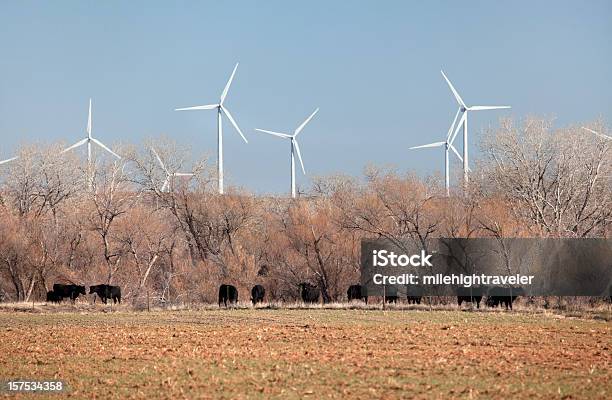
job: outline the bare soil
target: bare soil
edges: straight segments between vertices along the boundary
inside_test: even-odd
[[[54,308],[52,312],[40,307],[0,312],[0,380],[19,379],[61,379],[69,385],[69,390],[60,397],[117,399],[134,398],[160,399],[226,398],[493,398],[608,398],[612,392],[612,324],[606,320],[575,318],[544,313],[404,310],[322,309],[251,309],[141,312],[123,311],[100,312],[88,307]],[[56,395],[38,394],[35,398],[60,398]],[[25,395],[4,395],[22,399]]]

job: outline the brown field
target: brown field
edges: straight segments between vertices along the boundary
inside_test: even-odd
[[[584,319],[543,313],[511,312],[484,312],[408,310],[402,311],[327,309],[256,309],[136,312],[120,311],[107,313],[78,308],[69,312],[0,311],[0,379],[60,379],[70,385],[66,397],[113,399],[136,398],[326,398],[608,398],[612,392],[612,325],[608,320]],[[59,397],[39,394],[32,398]]]

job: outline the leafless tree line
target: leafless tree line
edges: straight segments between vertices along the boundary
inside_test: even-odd
[[[19,159],[0,168],[0,298],[16,301],[40,300],[55,282],[90,284],[108,283],[121,285],[126,298],[136,300],[146,291],[165,302],[177,303],[189,301],[214,302],[219,283],[229,283],[238,287],[243,301],[252,284],[264,284],[269,300],[295,300],[298,294],[297,283],[307,281],[319,285],[324,301],[342,300],[349,285],[359,280],[360,242],[362,238],[384,238],[400,245],[408,241],[426,247],[430,237],[609,237],[612,220],[612,144],[575,127],[555,129],[550,121],[529,119],[522,122],[504,121],[498,129],[483,133],[481,158],[473,172],[469,188],[458,188],[447,198],[438,178],[422,179],[414,175],[368,167],[362,179],[340,176],[317,178],[309,191],[297,199],[256,196],[234,187],[224,195],[216,194],[214,168],[204,160],[188,162],[187,151],[166,140],[154,143],[168,171],[161,169],[153,153],[127,146],[121,149],[123,160],[97,160],[92,189],[86,183],[86,164],[74,154],[60,153],[60,146],[26,146],[20,151]],[[168,173],[190,170],[195,176],[172,179],[169,191],[160,191]],[[596,129],[606,130],[600,122]]]

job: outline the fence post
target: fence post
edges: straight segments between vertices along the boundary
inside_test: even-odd
[[[147,289],[147,311],[150,312],[150,300],[149,289]]]
[[[383,285],[383,297],[382,301],[383,300],[382,308],[383,312],[385,310],[386,298],[386,285]]]

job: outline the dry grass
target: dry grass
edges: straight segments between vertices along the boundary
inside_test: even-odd
[[[571,318],[550,314],[490,312],[429,311],[421,310],[398,311],[327,309],[250,309],[135,312],[93,312],[84,304],[68,313],[58,306],[54,313],[40,308],[37,313],[8,311],[0,312],[0,379],[16,378],[61,379],[70,385],[68,396],[75,398],[256,398],[281,397],[286,398],[325,397],[402,398],[605,398],[611,392],[612,330],[609,322]]]
[[[513,310],[506,310],[502,307],[494,308],[485,307],[484,300],[478,310],[474,304],[464,303],[461,308],[454,303],[430,305],[423,303],[419,305],[403,303],[385,304],[385,311],[465,311],[487,313],[513,313],[555,315],[566,317],[612,321],[612,304],[602,301],[594,306],[590,306],[586,304],[546,309],[539,305],[527,305],[519,302],[514,304]],[[140,304],[134,306],[129,303],[117,304],[102,304],[80,299],[75,304],[65,301],[60,304],[41,302],[26,303],[22,302],[10,302],[0,303],[0,312],[52,313],[65,312],[78,312],[82,313],[93,312],[134,312],[151,311],[155,312],[168,311],[208,311],[219,310],[219,306],[215,304],[198,303],[190,304],[176,304],[163,306],[153,305],[148,309],[146,305]],[[383,310],[380,298],[366,305],[363,301],[329,303],[277,302],[268,302],[260,303],[254,306],[249,302],[241,302],[229,306],[230,309],[252,310],[308,310],[312,309],[325,310]]]

